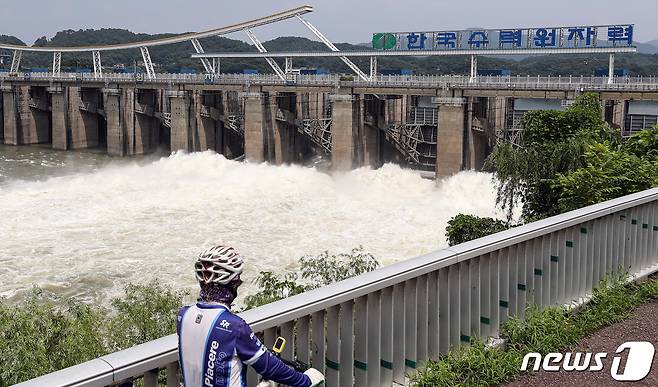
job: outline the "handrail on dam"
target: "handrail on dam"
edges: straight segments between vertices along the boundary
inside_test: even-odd
[[[468,76],[452,75],[379,75],[366,82],[357,78],[350,78],[340,74],[316,75],[290,75],[286,82],[275,74],[177,74],[161,73],[152,79],[148,79],[142,74],[104,73],[100,78],[92,74],[62,73],[54,77],[52,73],[28,73],[16,75],[0,71],[0,86],[10,86],[8,84],[25,82],[29,84],[41,83],[50,85],[60,83],[87,83],[91,86],[104,86],[116,84],[183,85],[202,85],[211,88],[215,85],[251,85],[297,87],[332,87],[347,86],[369,88],[449,88],[507,90],[536,90],[585,91],[613,91],[654,92],[658,91],[658,76],[616,77],[610,84],[607,77],[565,76],[479,76],[472,82]]]
[[[363,275],[242,313],[242,317],[271,345],[278,334],[289,341],[287,357],[294,355],[326,373],[328,386],[387,386],[405,382],[405,374],[452,348],[469,342],[472,337],[496,337],[502,323],[512,315],[523,319],[526,305],[535,304],[540,307],[581,302],[589,296],[596,285],[608,274],[629,274],[637,277],[658,271],[658,189],[652,189],[553,217],[419,257],[400,262]],[[130,378],[144,378],[145,386],[157,386],[157,370],[167,369],[167,386],[178,386],[177,339],[173,335],[26,382],[20,386],[99,386]],[[255,375],[250,372],[250,386],[255,384]]]

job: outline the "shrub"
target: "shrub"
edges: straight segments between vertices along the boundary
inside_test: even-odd
[[[254,308],[336,282],[374,270],[379,267],[379,263],[372,254],[364,251],[362,247],[353,249],[350,253],[330,254],[326,251],[317,256],[304,256],[299,259],[300,270],[279,277],[271,272],[261,272],[256,282],[260,289],[258,293],[246,297],[245,301],[246,309]]]
[[[88,305],[74,299],[63,299],[37,288],[22,302],[16,305],[0,298],[0,386],[4,387],[97,358],[108,353],[137,345],[175,332],[176,314],[182,304],[183,294],[156,283],[148,285],[131,285],[125,288],[125,297],[112,300],[115,311],[111,312],[105,308]]]
[[[459,214],[450,220],[446,229],[446,236],[451,246],[463,243],[503,231],[510,228],[507,222],[491,218],[483,218],[470,215]]]
[[[125,297],[117,298],[111,302],[116,314],[109,320],[108,328],[110,332],[110,350],[115,351],[127,348],[138,344],[157,339],[176,332],[177,314],[183,303],[186,293],[177,291],[156,282],[147,285],[128,285],[125,289]]]

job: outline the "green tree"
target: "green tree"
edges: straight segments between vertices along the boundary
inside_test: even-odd
[[[507,222],[492,218],[485,218],[462,214],[458,214],[449,221],[446,230],[446,236],[451,246],[463,243],[503,231],[510,228]]]
[[[651,188],[658,185],[658,161],[650,161],[629,153],[623,150],[613,150],[609,143],[596,143],[586,146],[584,157],[586,162],[586,166],[565,174],[558,174],[554,183],[554,187],[560,194],[558,202],[558,207],[561,212],[569,211]],[[646,148],[651,152],[657,149]]]
[[[633,135],[625,142],[624,147],[625,150],[638,157],[653,160],[658,159],[658,124],[652,128],[645,129]]]
[[[585,162],[583,155],[585,146],[595,141],[607,141],[617,144],[621,138],[602,118],[598,94],[586,93],[578,97],[575,103],[564,111],[535,111],[526,113],[523,120],[524,130],[524,147],[516,148],[509,144],[501,144],[496,147],[485,163],[485,169],[494,173],[498,185],[497,204],[507,211],[510,220],[514,209],[518,204],[523,203],[522,216],[525,221],[557,214],[559,210],[557,204],[561,193],[553,184],[553,180],[560,174],[565,174],[584,166]]]

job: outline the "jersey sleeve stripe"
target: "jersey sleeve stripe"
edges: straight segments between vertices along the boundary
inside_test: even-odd
[[[261,347],[251,358],[246,361],[243,362],[245,365],[250,366],[257,362],[264,353],[265,355],[266,350],[262,345]]]

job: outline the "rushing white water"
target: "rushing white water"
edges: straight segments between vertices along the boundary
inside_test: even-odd
[[[490,174],[464,172],[439,183],[423,179],[415,172],[389,164],[377,170],[361,169],[342,174],[330,175],[299,166],[280,167],[232,162],[217,154],[207,153],[179,154],[150,163],[109,165],[95,171],[51,178],[44,181],[10,181],[0,187],[0,295],[11,297],[35,285],[60,293],[105,303],[128,283],[142,283],[156,278],[179,289],[195,289],[192,267],[195,256],[202,249],[218,242],[234,245],[246,259],[245,291],[254,290],[251,282],[260,270],[279,272],[294,270],[298,257],[323,251],[340,252],[362,245],[385,264],[430,252],[446,245],[444,233],[447,221],[456,214],[462,212],[483,216],[501,215],[494,210],[495,192]]]

